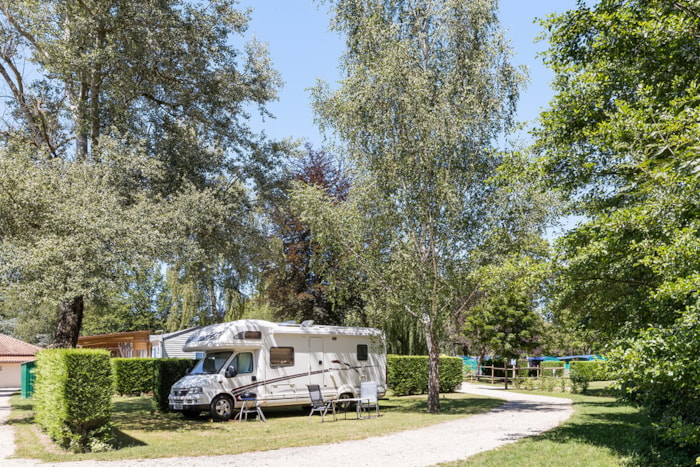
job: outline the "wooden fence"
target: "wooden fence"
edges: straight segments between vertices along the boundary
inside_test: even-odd
[[[517,378],[538,378],[550,376],[557,377],[557,370],[565,370],[565,365],[554,367],[540,368],[542,367],[524,367],[514,366],[498,367],[494,366],[480,365],[479,367],[481,371],[477,370],[476,374],[471,375],[472,380],[475,379],[479,383],[482,379],[489,380],[493,384],[496,380],[501,381],[505,380],[506,376],[495,376],[496,370],[503,372],[504,375],[508,375],[508,379],[513,380]],[[520,370],[527,370],[529,376],[519,376]],[[491,375],[487,375],[479,374],[485,370],[490,370]],[[530,376],[531,372],[535,374],[534,376]]]

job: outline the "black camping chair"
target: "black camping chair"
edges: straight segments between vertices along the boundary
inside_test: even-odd
[[[324,418],[329,408],[332,408],[332,401],[324,401],[322,395],[319,385],[307,385],[311,402],[311,409],[307,423],[315,412],[319,412],[322,417],[322,423],[324,420]]]

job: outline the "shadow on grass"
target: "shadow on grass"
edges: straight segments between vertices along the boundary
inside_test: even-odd
[[[114,429],[115,443],[115,449],[121,449],[129,447],[143,446],[147,445],[144,442],[125,433],[118,429]]]
[[[178,413],[162,413],[153,411],[149,398],[128,398],[114,402],[113,421],[122,429],[126,431],[136,430],[143,431],[166,431],[170,430],[187,431],[200,431],[203,422],[209,422],[211,419],[207,412],[203,412],[199,417],[187,419]],[[500,400],[448,396],[440,397],[440,413],[452,415],[469,415],[495,408],[503,404]],[[427,413],[427,397],[423,395],[400,397],[380,400],[380,412],[385,413]],[[281,419],[301,417],[308,417],[309,408],[298,407],[287,407],[263,408],[266,418],[271,419]],[[353,407],[348,411],[355,411]]]
[[[13,402],[12,407],[14,409],[25,411],[29,411],[33,410],[33,403],[25,399],[22,399],[21,402]]]
[[[631,411],[623,404],[607,400],[597,401],[588,399],[574,402],[576,409],[582,413],[563,425],[538,436],[541,439],[563,444],[574,441],[609,449],[621,457],[628,459],[628,464],[636,466],[686,466],[695,465],[695,454],[660,444],[654,435],[650,419],[638,411]]]
[[[614,397],[614,392],[611,388],[603,387],[601,388],[590,388],[585,391],[584,395],[596,397]]]

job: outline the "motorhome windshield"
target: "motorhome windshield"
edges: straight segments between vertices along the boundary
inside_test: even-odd
[[[229,351],[230,352],[219,352],[207,353],[205,357],[198,362],[190,374],[218,374],[233,353]]]

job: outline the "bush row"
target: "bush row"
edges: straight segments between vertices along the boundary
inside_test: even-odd
[[[34,395],[37,424],[59,445],[75,452],[101,451],[109,449],[113,440],[111,420],[111,397],[113,393],[130,394],[153,393],[154,409],[162,411],[167,411],[169,390],[173,383],[197,363],[189,359],[110,359],[108,351],[87,349],[49,349],[37,353],[36,381]]]
[[[114,392],[123,395],[138,395],[144,393],[153,393],[154,410],[168,411],[168,395],[172,385],[194,367],[196,360],[189,359],[167,358],[158,359],[148,358],[114,358],[112,362],[115,382],[114,387]]]
[[[429,364],[427,356],[406,356],[388,355],[387,360],[387,385],[397,395],[421,394],[428,391],[428,373]],[[458,357],[440,357],[439,382],[440,392],[452,392],[463,381],[463,360]]]
[[[121,395],[139,395],[143,393],[149,393],[153,391],[154,377],[156,360],[151,358],[114,358],[111,360],[114,379],[114,392]]]

